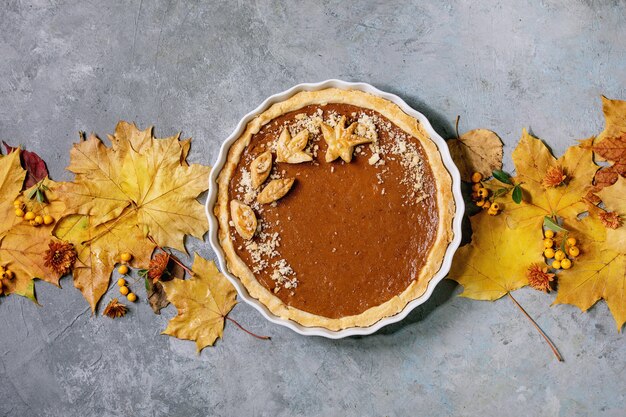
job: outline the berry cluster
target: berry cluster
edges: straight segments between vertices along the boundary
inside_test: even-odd
[[[120,278],[117,282],[119,289],[120,294],[126,297],[129,302],[135,302],[137,299],[137,295],[130,291],[127,282],[124,278]],[[129,273],[129,268],[127,264],[132,258],[132,254],[124,252],[120,254],[120,262],[123,264],[118,267],[118,271],[121,275],[125,275]]]
[[[2,294],[4,289],[3,280],[13,280],[15,276],[14,272],[6,267],[0,266],[0,295]]]
[[[544,233],[544,250],[543,254],[546,259],[546,263],[554,269],[570,269],[573,265],[572,261],[580,254],[580,249],[576,246],[577,240],[573,237],[567,237],[567,233],[563,238],[561,242],[557,242],[557,237],[555,232],[551,230],[546,230]]]
[[[488,214],[495,216],[502,210],[501,206],[497,203],[490,200],[490,193],[489,189],[485,188],[481,182],[483,178],[482,174],[478,172],[473,172],[471,179],[473,184],[472,187],[472,198],[477,206],[488,210]]]
[[[40,215],[36,214],[32,211],[24,211],[26,208],[24,204],[21,200],[14,200],[15,213],[16,217],[21,218],[25,221],[28,221],[31,226],[50,225],[54,223],[54,218],[49,215]]]

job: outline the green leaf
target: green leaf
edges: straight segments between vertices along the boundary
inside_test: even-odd
[[[512,180],[511,182],[511,177],[509,174],[502,170],[495,170],[491,173],[495,178],[501,182],[506,184],[513,185]]]
[[[28,199],[32,199],[34,198],[36,194],[39,190],[38,188],[34,188],[28,195]]]
[[[494,199],[506,194],[509,190],[508,188],[502,188],[498,189],[494,192],[493,197]]]
[[[555,232],[569,232],[564,228],[558,225],[553,219],[548,216],[546,216],[545,215],[543,224],[545,228],[549,229]]]
[[[513,188],[512,197],[513,201],[517,204],[520,204],[522,201],[522,190],[519,184],[518,184]]]
[[[37,201],[41,203],[45,203],[45,197],[43,193],[40,189],[36,189],[36,195]]]
[[[150,280],[146,277],[144,280],[144,284],[145,284],[146,291],[150,292],[152,288],[152,284]],[[141,275],[141,272],[140,273]]]

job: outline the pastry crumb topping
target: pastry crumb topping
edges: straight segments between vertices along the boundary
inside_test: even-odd
[[[358,118],[357,122],[358,122],[357,130],[356,131],[357,135],[364,137],[371,140],[371,142],[376,142],[378,139],[377,127],[376,126],[375,121],[379,117],[373,117],[364,113],[361,113]]]
[[[270,233],[261,231],[255,240],[252,240],[245,243],[245,249],[249,252],[253,264],[252,269],[256,274],[266,268],[269,264],[269,259],[276,258],[280,256],[278,249],[280,245],[280,237],[278,232]]]
[[[247,241],[244,245],[246,250],[250,255],[252,263],[251,268],[255,274],[267,269],[272,271],[270,276],[275,283],[274,292],[277,292],[283,287],[287,289],[293,289],[297,287],[298,282],[295,273],[287,261],[281,257],[279,250],[281,238],[278,232],[269,233],[264,231],[260,231],[254,240]]]
[[[400,163],[404,168],[404,174],[400,182],[407,185],[408,191],[405,197],[408,201],[406,202],[419,203],[428,197],[423,190],[424,162],[415,144],[410,142],[406,142],[406,138],[398,138],[395,145],[392,149],[392,153],[400,157]]]
[[[258,192],[253,185],[252,177],[251,172],[245,169],[242,169],[241,174],[241,179],[238,186],[237,190],[242,196],[242,202],[245,204],[250,204],[254,201],[256,197]]]
[[[313,115],[309,115],[305,113],[300,113],[295,116],[295,122],[289,128],[292,135],[295,135],[301,131],[305,129],[312,135],[316,135],[320,133],[320,125],[323,121],[323,113],[322,109],[318,109]]]
[[[329,112],[326,120],[325,123],[334,128],[335,127],[340,123],[342,116],[337,113],[338,112],[332,111],[330,112]]]
[[[283,287],[287,289],[291,289],[297,287],[298,282],[294,275],[295,275],[294,271],[285,259],[280,259],[272,264],[274,269],[271,275],[272,280],[275,282],[275,286],[274,291],[276,293]]]
[[[375,164],[380,160],[380,156],[378,153],[374,153],[368,160],[368,162],[370,165],[374,165]]]

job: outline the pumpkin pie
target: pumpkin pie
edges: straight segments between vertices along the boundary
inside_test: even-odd
[[[219,225],[219,239],[230,273],[238,277],[251,296],[257,299],[275,315],[308,326],[317,326],[332,330],[370,326],[385,317],[397,314],[410,302],[425,293],[429,282],[441,267],[446,250],[453,237],[452,222],[455,209],[451,176],[445,167],[437,147],[421,124],[390,101],[362,91],[329,88],[324,90],[299,92],[256,116],[230,147],[226,162],[218,175],[218,196],[214,209]]]

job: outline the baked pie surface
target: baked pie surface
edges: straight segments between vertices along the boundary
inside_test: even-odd
[[[443,163],[437,147],[416,119],[406,114],[395,103],[361,91],[330,88],[323,90],[298,93],[286,100],[275,104],[248,123],[244,132],[230,147],[227,160],[218,177],[218,195],[214,211],[219,223],[219,238],[230,272],[239,278],[249,293],[277,316],[295,321],[304,326],[318,326],[333,330],[371,325],[385,317],[397,314],[411,301],[421,296],[441,266],[445,252],[453,236],[452,221],[455,210],[451,177]]]

